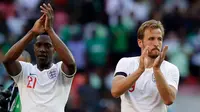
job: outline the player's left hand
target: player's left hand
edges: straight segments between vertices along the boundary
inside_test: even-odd
[[[45,32],[44,25],[43,24],[45,20],[45,15],[43,14],[35,23],[31,30],[33,32],[37,34],[37,35],[41,34]]]
[[[168,49],[168,46],[165,46],[162,51],[159,55],[155,60],[153,64],[153,69],[160,69],[160,66],[164,59],[165,59],[166,53]]]
[[[47,31],[48,33],[48,31],[53,29],[53,24],[54,18],[52,5],[51,7],[50,3],[48,3],[48,5],[44,3],[41,7],[40,5],[41,11],[41,12],[45,14],[46,18],[45,17],[45,22],[44,27],[45,25],[45,31]]]

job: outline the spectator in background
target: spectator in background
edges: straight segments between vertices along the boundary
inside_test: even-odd
[[[182,38],[182,40],[179,39],[181,39],[176,32],[170,31],[172,32],[169,32],[165,40],[164,45],[168,45],[169,47],[169,51],[168,49],[167,55],[169,62],[170,62],[177,66],[180,71],[180,83],[181,83],[187,78],[190,73],[189,68],[189,60],[190,62],[189,58],[191,54],[193,51],[193,49],[186,40],[187,39]]]
[[[128,31],[122,23],[122,16],[118,16],[118,24],[117,24],[113,26],[112,25],[110,29],[113,35],[113,37],[111,41],[112,41],[112,45],[111,48],[113,64],[116,64],[119,60],[122,57],[127,56],[128,50],[128,45],[129,47],[128,42],[129,44],[128,39],[129,41]]]
[[[1,25],[0,30],[0,34],[2,35],[1,38],[4,38],[8,36],[8,30],[9,32],[8,27],[6,23],[6,20],[4,12],[0,11],[0,27]]]
[[[55,13],[55,21],[54,25],[55,31],[59,33],[60,29],[61,31],[64,26],[65,28],[65,25],[69,24],[69,16],[67,12],[62,9],[58,9],[60,10],[56,10]]]
[[[0,3],[0,11],[2,11],[3,15],[4,13],[5,19],[7,19],[15,14],[16,9],[16,5],[15,2],[14,4],[15,0],[1,0]]]
[[[92,38],[88,39],[86,42],[88,63],[90,66],[88,67],[102,67],[106,65],[107,64],[109,49],[109,41],[107,39],[109,38],[97,37],[96,35],[96,31],[93,31],[93,33]]]
[[[78,24],[76,20],[74,20],[71,18],[68,24],[62,25],[64,26],[60,28],[60,32],[58,33],[62,36],[61,37],[65,44],[67,44],[69,40],[71,40],[72,39],[74,35],[79,34],[77,33],[81,32],[81,28],[82,29],[80,24]]]
[[[77,32],[74,33],[76,34],[73,34],[71,39],[66,43],[74,56],[74,57],[76,61],[77,68],[77,72],[81,72],[85,71],[85,70],[87,66],[86,59],[87,59],[86,56],[87,56],[86,51],[86,45],[85,40],[84,40],[82,35],[81,34],[82,32],[81,31],[77,31]]]
[[[100,99],[100,95],[98,91],[90,85],[89,76],[87,75],[85,75],[86,83],[79,88],[78,92],[80,96],[81,104],[81,109],[86,112],[102,112],[102,108],[101,108],[99,103]]]
[[[69,0],[53,0],[54,3],[56,8],[58,8],[65,7],[68,3]]]
[[[15,13],[7,19],[6,23],[7,23],[10,33],[11,38],[10,36],[11,39],[12,37],[12,41],[10,42],[14,42],[18,40],[19,38],[23,33],[24,27],[27,21],[21,18],[20,17],[15,10]]]
[[[25,20],[27,20],[35,18],[39,16],[38,13],[37,11],[36,13],[36,9],[39,8],[36,6],[40,6],[39,5],[42,0],[15,0],[16,6],[16,10],[20,17],[24,19]]]
[[[194,51],[191,57],[191,67],[190,67],[193,77],[194,75],[196,80],[197,78],[197,80],[200,84],[200,28],[197,29],[198,32],[193,34],[190,38],[191,45],[193,46],[194,50]]]

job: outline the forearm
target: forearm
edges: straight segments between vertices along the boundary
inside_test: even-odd
[[[54,31],[53,29],[51,30],[50,30],[47,32],[51,39],[54,47],[59,56],[65,65],[75,65],[75,61],[70,51],[67,47],[58,36]]]
[[[135,84],[135,83],[139,77],[140,77],[143,72],[144,71],[137,69],[139,70],[137,70],[128,76],[124,78],[117,79],[117,76],[116,79],[114,79],[112,86],[112,91],[111,89],[112,94],[114,97],[118,97],[125,93],[127,91],[131,88],[132,88],[131,91],[132,91],[135,89],[131,87]]]
[[[18,58],[21,54],[26,46],[33,38],[37,36],[37,34],[31,31],[29,31],[23,38],[11,47],[11,48],[6,54],[4,58],[4,62],[3,60],[4,63],[12,62],[18,59]]]
[[[160,69],[158,70],[154,70],[154,75],[156,80],[156,84],[161,97],[163,101],[166,105],[168,105],[172,104],[175,98],[175,94],[168,84],[163,75]]]

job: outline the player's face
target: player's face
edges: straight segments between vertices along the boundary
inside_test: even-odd
[[[162,46],[163,39],[161,30],[159,28],[155,29],[151,29],[150,28],[146,29],[144,33],[144,37],[142,41],[141,40],[141,44],[140,46],[142,50],[147,46],[149,46],[148,52],[148,56],[151,58],[155,58],[160,54]]]
[[[36,43],[34,45],[34,50],[36,58],[38,64],[50,64],[52,62],[54,50],[51,40],[48,35],[42,35],[38,37],[37,38]]]

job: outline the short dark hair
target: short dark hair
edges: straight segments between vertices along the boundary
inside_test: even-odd
[[[45,32],[39,35],[31,41],[34,43],[36,43],[38,38],[41,36],[48,36],[48,33]]]

